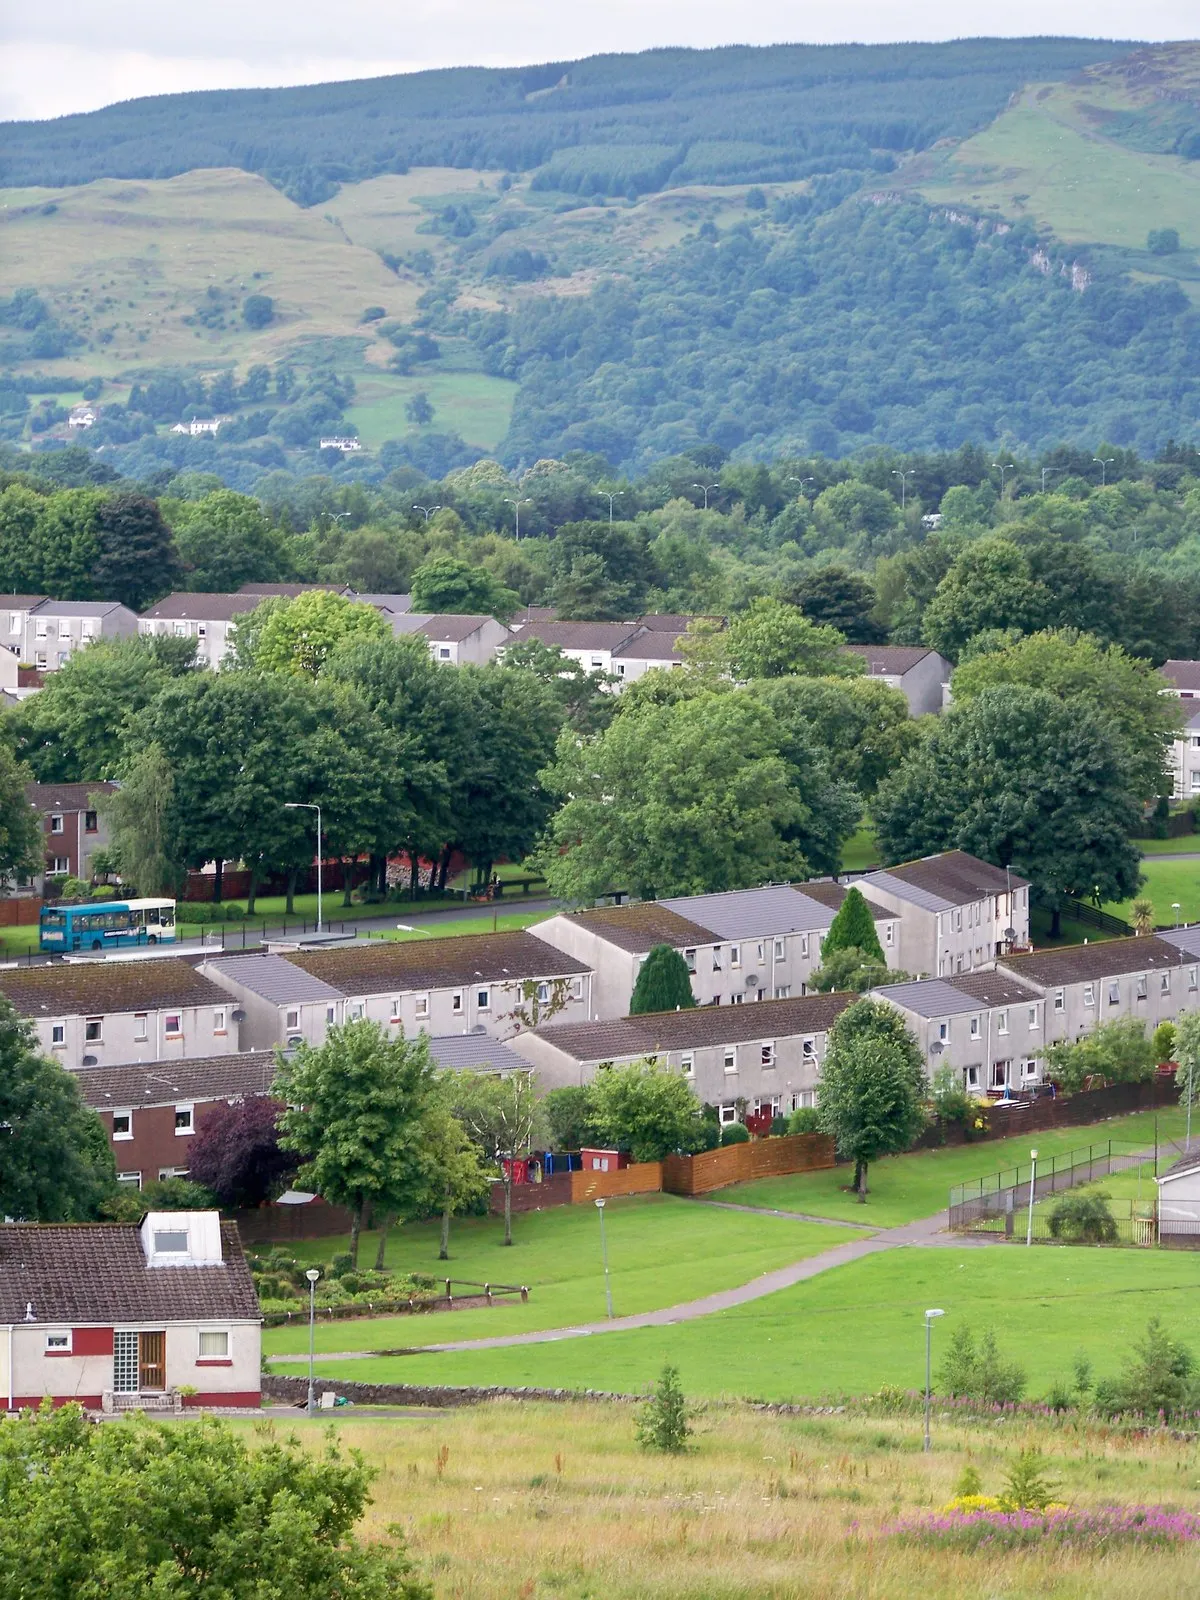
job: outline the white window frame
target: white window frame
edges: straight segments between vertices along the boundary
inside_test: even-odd
[[[1028,1007],[1028,1031],[1038,1031],[1040,1028],[1039,1007],[1035,1004]]]
[[[66,874],[70,872],[70,862],[69,857],[63,856],[56,856],[53,861],[53,872],[55,876]]]
[[[66,1026],[65,1021],[51,1022],[51,1038],[52,1048],[65,1048],[66,1042]]]
[[[464,998],[462,990],[451,993],[451,1004],[452,1014],[457,1015],[462,1015],[464,1008]]]
[[[783,984],[781,985],[776,985],[774,991],[774,999],[786,999],[791,997],[791,984]]]
[[[164,1013],[163,1024],[164,1039],[174,1039],[181,1038],[184,1032],[182,1012],[176,1013]]]
[[[816,1048],[816,1040],[815,1036],[807,1036],[802,1039],[802,1059],[806,1061],[815,1061],[817,1053]]]
[[[1119,980],[1114,980],[1108,984],[1108,1006],[1118,1006],[1120,1003],[1120,987]],[[1143,994],[1140,998],[1146,998]]]
[[[998,1011],[997,1016],[997,1033],[1000,1035],[1007,1035],[1009,1031],[1009,1012],[1007,1007]]]
[[[737,1122],[737,1108],[735,1104],[729,1103],[723,1103],[719,1108],[719,1119],[722,1126],[727,1126]]]
[[[133,1108],[114,1108],[112,1112],[112,1126],[111,1137],[114,1142],[131,1141],[134,1137],[132,1124],[133,1116]],[[125,1127],[123,1131],[118,1131],[118,1118],[125,1119]]]
[[[1189,992],[1195,992],[1200,985],[1200,976],[1196,967],[1192,967],[1188,969],[1188,988]]]
[[[981,1019],[978,1015],[974,1015],[970,1018],[969,1035],[972,1040],[979,1039],[981,1030],[980,1023]]]
[[[885,946],[891,948],[894,944],[895,924],[889,921],[885,926]]]
[[[1066,1011],[1066,995],[1065,988],[1060,987],[1055,990],[1054,997],[1054,1009],[1056,1014],[1060,1014]]]
[[[118,1184],[140,1190],[142,1186],[142,1172],[138,1171],[117,1171],[116,1180]]]
[[[1083,994],[1085,1006],[1092,1007],[1096,1006],[1096,991],[1094,983],[1089,983],[1084,985],[1084,990]]]
[[[174,1108],[175,1126],[174,1131],[176,1137],[184,1137],[192,1135],[195,1131],[195,1110],[194,1103],[177,1103]],[[181,1126],[180,1117],[186,1118],[186,1122]]]
[[[476,1010],[479,1012],[486,1012],[491,1010],[491,994],[490,987],[486,986],[479,988],[476,992]]]
[[[783,962],[786,958],[786,944],[784,938],[777,938],[774,940],[773,953],[773,958],[775,962]]]
[[[50,833],[53,835],[62,835],[65,830],[65,823],[63,814],[52,814],[50,818]]]
[[[73,1354],[73,1329],[52,1329],[46,1331],[44,1337],[44,1353],[49,1356],[69,1356]]]
[[[1169,995],[1171,991],[1171,975],[1169,970],[1165,970],[1160,975],[1160,991],[1162,994]]]
[[[429,1017],[430,998],[428,993],[419,994],[414,997],[415,1005],[415,1014],[418,1019],[425,1019]]]
[[[696,971],[696,964],[697,952],[695,948],[685,949],[683,953],[686,967],[689,973],[694,975]]]
[[[726,1075],[736,1074],[737,1070],[736,1047],[728,1047],[724,1049],[723,1062],[723,1070]]]
[[[285,1009],[285,1031],[292,1032],[299,1030],[301,1023],[301,1012],[299,1007]]]
[[[103,1043],[104,1023],[103,1016],[85,1017],[84,1030],[84,1044]]]
[[[764,1041],[760,1046],[760,1067],[764,1070],[774,1069],[777,1064],[775,1041]]]
[[[712,949],[712,970],[720,973],[723,969],[721,957],[721,946],[714,946]]]
[[[1137,977],[1135,988],[1135,999],[1140,1000],[1144,1000],[1148,998],[1148,974],[1142,974]],[[1111,985],[1110,988],[1110,1003],[1113,1003],[1111,997]]]
[[[729,962],[731,970],[741,969],[741,958],[740,945],[735,944],[730,946],[730,958]]]
[[[686,1078],[693,1078],[695,1073],[695,1061],[694,1052],[689,1051],[680,1055],[680,1067],[682,1075]]]
[[[227,1007],[222,1006],[214,1009],[213,1014],[213,1029],[214,1035],[225,1035],[227,1031]]]
[[[230,1361],[232,1344],[231,1331],[228,1327],[201,1328],[197,1328],[197,1362],[222,1361]],[[224,1339],[224,1346],[220,1353],[204,1351],[204,1341],[211,1338]]]
[[[390,1021],[398,1024],[401,1020],[401,1000],[399,996],[393,996],[391,999],[390,1014]]]

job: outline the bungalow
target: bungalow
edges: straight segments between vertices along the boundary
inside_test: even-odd
[[[215,1106],[269,1094],[275,1073],[275,1054],[261,1051],[195,1060],[86,1067],[76,1073],[80,1094],[103,1122],[116,1160],[118,1182],[139,1189],[152,1181],[187,1175],[189,1142]]]
[[[1180,944],[1153,935],[1118,939],[1026,954],[1003,956],[1000,971],[1037,990],[1046,998],[1046,1033],[1049,1041],[1077,1039],[1099,1024],[1136,1015],[1148,1031],[1200,1003],[1200,958]]]
[[[781,999],[802,993],[812,970],[820,965],[822,940],[848,891],[830,880],[630,904],[557,915],[538,925],[538,937],[587,963],[594,972],[593,1017],[618,1019],[627,1013],[642,961],[654,946],[667,943],[682,954],[691,973],[693,994],[700,1005]],[[887,960],[901,945],[899,913],[868,901]]]
[[[98,419],[98,412],[92,407],[88,405],[76,405],[71,407],[68,416],[68,429],[85,430],[93,427]]]
[[[829,1027],[857,996],[845,994],[821,994],[766,1002],[750,1007],[727,1004],[584,1023],[556,1023],[517,1035],[510,1045],[534,1067],[542,1089],[587,1084],[603,1067],[652,1057],[683,1074],[701,1101],[716,1106],[722,1124],[741,1120],[746,1111],[778,1115],[814,1103]]]
[[[42,819],[44,838],[44,873],[37,875],[36,890],[41,893],[45,877],[68,875],[87,880],[92,876],[91,861],[96,852],[107,848],[109,843],[107,827],[95,804],[95,795],[115,792],[116,784],[98,781],[91,783],[31,783],[26,785],[26,797]]]
[[[960,1072],[965,1090],[972,1095],[1027,1088],[1042,1080],[1039,1053],[1046,1041],[1045,997],[1041,990],[993,970],[877,987],[870,996],[897,1007],[922,1048],[930,1075],[940,1066],[951,1062]]]
[[[213,1212],[150,1212],[140,1224],[0,1224],[0,1391],[7,1412],[38,1406],[47,1396],[56,1404],[75,1401],[92,1410],[179,1410],[185,1406],[258,1408],[261,1396],[261,1314],[236,1227]]]
[[[117,601],[69,601],[45,600],[30,610],[26,618],[21,659],[42,670],[54,670],[65,665],[74,651],[97,639],[132,636],[138,632],[138,615]]]
[[[866,664],[867,675],[881,680],[905,695],[911,716],[939,713],[948,699],[952,664],[937,652],[922,646],[871,645],[851,644],[845,647],[847,652],[861,658]]]
[[[18,1014],[32,1022],[41,1050],[68,1069],[131,1062],[196,1059],[234,1053],[239,1049],[239,1031],[229,994],[180,957],[61,960],[50,966],[0,968],[0,994],[9,1000]]]
[[[1029,943],[1029,885],[1026,879],[961,851],[951,851],[865,874],[858,884],[876,903],[903,915],[897,966],[916,975],[948,977],[966,971],[994,966],[998,955]]]
[[[1186,1154],[1156,1178],[1158,1189],[1158,1230],[1160,1239],[1180,1238],[1182,1242],[1189,1243],[1200,1237],[1200,1147]]]
[[[319,449],[334,449],[345,454],[361,451],[363,447],[360,440],[356,437],[350,436],[330,436],[321,438],[319,442]]]

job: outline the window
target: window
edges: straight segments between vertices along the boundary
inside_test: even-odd
[[[477,990],[476,1003],[477,1010],[482,1011],[486,1011],[490,1009],[490,989],[485,987]]]
[[[188,1234],[186,1229],[156,1230],[153,1236],[154,1254],[169,1254],[186,1255],[188,1251]]]
[[[1028,1007],[1028,1030],[1035,1031],[1040,1027],[1038,1009],[1036,1004]]]
[[[207,638],[207,624],[202,622],[197,625],[197,636],[200,638]]]
[[[776,1066],[775,1045],[773,1040],[762,1044],[760,1050],[760,1066],[768,1069]]]
[[[70,1330],[55,1331],[47,1331],[45,1338],[45,1355],[68,1356],[72,1353],[72,1335]]]
[[[717,992],[708,1003],[714,1006],[719,1006],[721,1003],[721,995]]]
[[[602,670],[604,664],[602,656],[592,655],[590,661],[592,670]]]
[[[449,646],[440,646],[438,652],[439,660],[448,661],[451,659],[451,651]]]
[[[84,824],[85,832],[95,834],[98,830],[98,816],[96,811],[85,811],[84,816]]]
[[[712,971],[717,972],[722,971],[721,951],[721,947],[717,946],[712,949]]]
[[[132,1139],[132,1109],[114,1110],[112,1116],[112,1137],[114,1141]]]
[[[740,968],[741,964],[741,959],[740,946],[736,945],[731,945],[729,962],[731,970]]]
[[[1009,1029],[1009,1014],[1007,1009],[1003,1009],[998,1012],[997,1017],[997,1032],[1002,1035],[1008,1033]]]
[[[98,1043],[103,1041],[103,1018],[98,1017],[85,1018],[84,1037],[86,1043]]]
[[[1120,987],[1118,982],[1111,982],[1108,987],[1108,1004],[1112,1007],[1120,1004]],[[1144,993],[1139,997],[1145,998]]]
[[[963,927],[963,915],[961,909],[957,909],[954,914],[954,925],[955,931],[962,931]]]
[[[971,1039],[978,1039],[980,1036],[980,1017],[976,1015],[970,1018],[970,1026],[969,1030]]]
[[[159,1168],[158,1173],[158,1180],[161,1182],[177,1178],[187,1178],[189,1169],[185,1167],[172,1166]]]
[[[723,1103],[719,1109],[719,1117],[722,1125],[729,1125],[737,1121],[737,1108],[735,1103]]]
[[[225,1007],[215,1008],[213,1014],[213,1030],[215,1034],[223,1035],[227,1032],[226,1025],[227,1011]]]
[[[1033,1058],[1025,1058],[1021,1065],[1022,1077],[1027,1080],[1035,1077],[1037,1073],[1037,1061]]]
[[[9,631],[14,634],[20,631],[21,625],[21,613],[17,612],[13,612],[9,614]]]
[[[37,639],[44,639],[47,637],[48,625],[46,620],[40,618],[35,620],[35,635]]]
[[[1170,993],[1171,987],[1171,982],[1170,971],[1162,973],[1160,977],[1160,992],[1165,995]]]
[[[51,834],[61,835],[64,831],[64,817],[59,814],[53,814],[50,819],[50,830]]]
[[[350,1011],[351,1020],[361,1020],[364,1015],[364,1003],[360,1001],[351,1002]]]
[[[965,1068],[965,1081],[967,1089],[977,1089],[979,1086],[979,1077],[980,1069],[978,1065],[972,1065]]]
[[[182,1034],[181,1013],[167,1013],[164,1017],[164,1035],[168,1038],[178,1037]]]
[[[944,1043],[948,1041],[950,1036],[950,1025],[948,1020],[940,1020],[936,1025],[936,1035],[938,1040]]]
[[[538,982],[537,991],[537,998],[540,1003],[544,1004],[549,1002],[551,998],[551,988],[549,982]]]
[[[140,1171],[118,1171],[117,1176],[117,1183],[140,1190],[142,1185],[142,1175]]]
[[[784,961],[786,952],[785,945],[785,940],[781,938],[774,939],[774,961],[779,962]]]
[[[1089,983],[1084,986],[1084,1004],[1089,1007],[1094,1005],[1096,1000],[1094,984]]]
[[[580,1002],[583,998],[584,981],[582,976],[576,976],[572,981],[572,994],[574,999]]]
[[[1054,1009],[1056,1013],[1061,1013],[1065,1011],[1065,988],[1060,987],[1055,990],[1054,997]]]
[[[765,960],[765,946],[764,942],[757,943],[756,957],[757,963],[761,965]]]
[[[400,997],[394,996],[391,1001],[390,1012],[390,1020],[394,1023],[401,1021],[401,1006]]]
[[[694,974],[696,971],[696,950],[694,949],[685,949],[684,953],[684,957],[688,972]]]
[[[735,1049],[731,1047],[724,1051],[723,1065],[725,1074],[731,1074],[736,1072],[736,1054]]]
[[[885,927],[885,946],[889,948],[894,945],[895,924],[889,922]]]
[[[814,1036],[807,1036],[802,1041],[802,1059],[811,1061],[816,1059],[816,1040]]]
[[[209,1330],[201,1329],[198,1333],[198,1357],[199,1361],[212,1360],[225,1360],[229,1359],[230,1337],[228,1330]]]
[[[683,1077],[690,1078],[694,1077],[695,1068],[694,1053],[688,1052],[680,1056],[680,1066]]]
[[[731,1003],[734,1005],[739,1005],[744,1003],[745,996],[742,992],[738,991],[731,994]]]
[[[174,1125],[176,1136],[190,1135],[194,1130],[194,1107],[188,1104],[175,1106]]]
[[[333,1004],[328,1004],[326,1008],[326,1022],[331,1025],[335,1023],[336,1019],[336,1006]]]
[[[1147,998],[1147,976],[1143,974],[1136,979],[1135,997],[1139,1000],[1143,1000]],[[1110,1004],[1115,1003],[1112,996],[1112,990],[1110,986]]]
[[[427,1018],[429,1014],[429,994],[415,995],[415,1013],[418,1018]]]
[[[786,983],[781,985],[776,985],[774,992],[774,998],[779,999],[785,999],[790,997],[791,993],[791,986]]]
[[[452,1012],[455,1014],[461,1014],[463,1009],[463,995],[461,991],[453,992],[452,999]]]
[[[802,934],[800,942],[800,952],[802,958],[808,958],[809,954],[809,934]]]
[[[992,1088],[1003,1088],[1008,1082],[1009,1061],[999,1061],[992,1064]]]
[[[956,963],[955,968],[956,972],[961,973],[964,969],[964,957],[962,953],[959,953],[956,959]]]
[[[65,1045],[65,1023],[58,1022],[51,1025],[51,1038],[53,1047],[57,1047]]]
[[[1195,967],[1188,969],[1188,988],[1189,992],[1195,992],[1198,987],[1198,969]]]
[[[290,1032],[299,1029],[300,1025],[300,1012],[299,1008],[292,1008],[285,1012],[285,1029]]]
[[[58,626],[58,634],[59,638],[69,640],[71,637],[71,629],[69,621],[65,619],[60,619]]]
[[[64,856],[54,856],[53,861],[52,870],[54,874],[59,875],[70,873],[70,861],[68,857]]]

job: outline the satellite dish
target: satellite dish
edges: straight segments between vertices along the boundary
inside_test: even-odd
[[[236,1022],[241,1022],[245,1020],[247,1014],[245,1010],[241,1008],[236,1008],[231,1013],[231,1018]]]
[[[98,1058],[94,1055],[83,1055],[81,1063],[84,1066],[93,1066],[98,1064]]]
[[[758,990],[760,986],[760,981],[757,974],[751,974],[746,978],[744,987],[747,991]]]
[[[486,1035],[486,1027],[480,1023],[476,1023],[471,1029],[470,1031],[472,1035]]]

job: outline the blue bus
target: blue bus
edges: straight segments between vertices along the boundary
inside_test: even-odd
[[[47,905],[40,911],[39,948],[45,953],[66,953],[83,950],[98,951],[116,948],[174,942],[176,934],[176,902],[172,899],[137,899]]]

